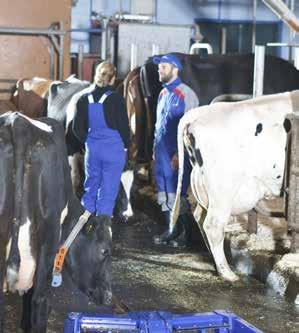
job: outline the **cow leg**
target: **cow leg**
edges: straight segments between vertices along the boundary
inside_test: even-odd
[[[32,295],[28,294],[26,299],[25,297],[23,301],[23,306],[28,306],[23,315],[22,325],[23,324],[27,326],[21,328],[25,331],[23,332],[40,333],[46,333],[47,327],[47,323],[50,310],[49,300],[50,294],[50,283],[51,279],[52,267],[54,260],[54,254],[52,254],[46,249],[44,244],[41,250],[39,257],[38,262],[34,283],[33,290],[29,291],[33,294]],[[30,311],[30,317],[31,331],[27,322],[24,318],[28,312]]]
[[[20,326],[24,333],[30,333],[31,331],[31,306],[33,291],[33,286],[30,290],[23,295],[22,315],[21,324]]]
[[[5,255],[4,253],[2,254],[1,252],[0,257],[1,255],[0,260],[0,333],[3,333],[4,331],[4,294],[3,289],[5,270],[6,270],[5,267],[6,267],[5,262]],[[0,238],[1,240],[1,236]]]
[[[227,262],[224,252],[224,245],[225,227],[229,220],[230,214],[225,214],[225,211],[220,210],[216,211],[213,207],[209,207],[207,215],[203,225],[204,230],[209,243],[210,249],[212,253],[216,266],[217,271],[222,278],[227,281],[232,282],[239,280],[238,276],[231,270]]]

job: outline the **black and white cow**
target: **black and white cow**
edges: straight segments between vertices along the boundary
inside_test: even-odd
[[[64,123],[66,130],[66,141],[69,159],[69,163],[71,167],[71,177],[75,193],[80,197],[83,193],[84,167],[84,157],[83,153],[84,147],[77,139],[72,130],[72,123],[78,100],[83,95],[93,90],[94,90],[94,84],[86,84],[86,81],[81,81],[75,78],[71,78],[63,82],[53,82],[50,88],[48,103],[48,116]],[[126,168],[122,174],[119,194],[116,200],[116,206],[114,212],[114,216],[119,220],[126,220],[133,216],[133,212],[131,202],[131,194],[134,178],[134,173],[132,169]]]
[[[29,118],[17,112],[10,112],[0,116],[0,187],[0,332],[4,332],[4,290],[11,292],[17,291],[23,295],[23,314],[21,325],[24,332],[45,333],[50,308],[49,303],[50,289],[54,259],[60,245],[67,237],[84,209],[73,193],[66,151],[64,131],[62,126],[57,121],[47,118],[42,118],[38,121]],[[75,284],[94,301],[99,304],[104,303],[109,304],[112,298],[110,277],[111,265],[111,226],[95,217],[91,217],[88,222],[71,245],[66,260],[66,268]]]
[[[184,159],[184,143],[187,149],[193,168],[190,181],[193,193],[198,203],[194,215],[199,224],[203,220],[203,229],[216,264],[217,270],[224,280],[233,281],[238,279],[237,275],[229,268],[224,252],[224,230],[231,216],[247,212],[256,206],[259,200],[280,194],[284,172],[286,138],[285,121],[286,115],[299,108],[299,90],[293,92],[271,95],[234,103],[218,103],[193,109],[186,113],[180,121],[178,129],[179,175],[177,194],[172,219],[172,228],[177,218],[180,198]]]
[[[212,100],[218,96],[226,94],[252,94],[254,65],[254,54],[228,54],[224,55],[214,54],[205,56],[175,53],[182,63],[183,69],[180,73],[180,77],[182,81],[192,88],[195,92],[199,100],[200,106],[210,104]],[[133,97],[135,102],[132,106],[136,115],[136,140],[135,154],[141,160],[146,161],[152,157],[152,148],[155,124],[156,120],[156,110],[159,93],[162,89],[162,83],[160,82],[157,67],[150,58],[147,63],[142,66],[140,72],[140,80],[136,80],[136,75],[128,74],[127,86],[131,86],[131,92],[126,95],[127,105],[131,103],[129,100]],[[264,94],[272,94],[295,90],[299,89],[299,72],[292,64],[285,60],[277,57],[266,55],[265,60],[264,85]],[[137,140],[139,136],[141,139],[140,132],[147,140]],[[146,97],[146,104],[142,101]]]

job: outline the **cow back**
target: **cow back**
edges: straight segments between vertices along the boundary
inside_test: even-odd
[[[212,99],[219,95],[226,94],[252,94],[253,84],[254,58],[254,54],[240,55],[209,55],[205,57],[179,53],[174,53],[182,61],[183,69],[180,75],[184,83],[188,85],[194,90],[198,97],[201,105],[205,105],[210,103]],[[299,88],[299,72],[294,66],[284,59],[272,56],[265,56],[265,62],[264,85],[264,94],[271,94],[294,90]],[[157,65],[153,64],[151,57],[141,70],[147,74],[143,76],[143,87],[151,87],[146,90],[147,95],[156,101],[162,86],[158,82]]]

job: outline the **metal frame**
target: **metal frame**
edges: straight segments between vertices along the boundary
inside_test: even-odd
[[[213,49],[211,45],[212,44],[206,43],[197,42],[192,44],[189,52],[191,54],[196,54],[195,50],[199,49],[203,49],[207,50],[207,54],[213,54]]]
[[[55,71],[54,56],[56,51],[58,55],[58,79],[63,81],[64,57],[64,51],[65,35],[68,33],[81,31],[88,32],[95,32],[102,33],[105,37],[106,26],[102,29],[76,29],[64,30],[64,26],[62,21],[57,24],[53,24],[47,29],[32,28],[16,27],[0,27],[0,35],[6,35],[29,36],[40,36],[47,37],[51,43],[50,48],[48,48],[48,52],[50,57],[50,78],[55,80]],[[106,59],[106,43],[102,49],[102,55],[105,55]],[[59,30],[55,28],[59,26]]]
[[[15,35],[20,36],[24,35],[31,36],[44,36],[49,38],[52,43],[52,48],[48,50],[50,57],[50,74],[54,80],[54,53],[53,46],[58,54],[58,77],[61,81],[63,79],[64,55],[64,39],[67,32],[63,28],[63,22],[59,22],[59,31],[53,28],[43,29],[34,28],[14,27],[16,28],[8,27],[0,27],[0,35]]]

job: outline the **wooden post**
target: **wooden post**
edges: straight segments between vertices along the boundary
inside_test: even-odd
[[[299,253],[299,113],[294,113],[287,117],[291,122],[292,126],[291,131],[292,138],[291,139],[291,149],[289,178],[288,191],[288,214],[287,218],[288,222],[288,228],[291,234],[291,252],[295,253]]]

